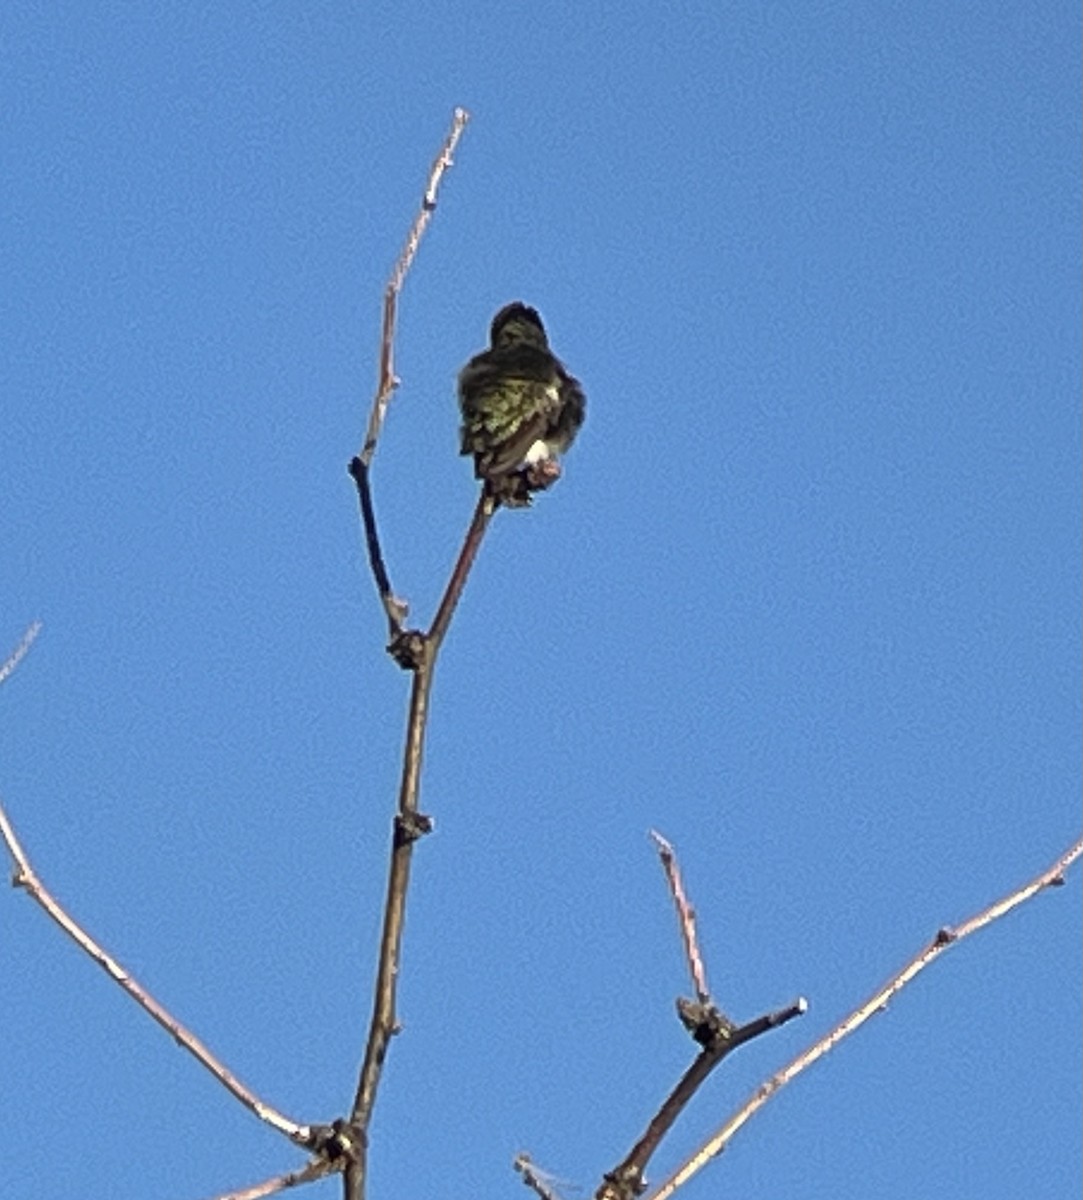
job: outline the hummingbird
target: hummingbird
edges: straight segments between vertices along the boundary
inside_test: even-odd
[[[487,492],[507,507],[528,507],[533,492],[546,489],[560,476],[559,456],[569,448],[585,418],[585,396],[580,384],[552,352],[538,311],[518,301],[505,306],[494,316],[490,331],[490,348],[472,357],[458,375],[458,389],[461,414],[461,454],[473,454],[476,478],[483,480]]]

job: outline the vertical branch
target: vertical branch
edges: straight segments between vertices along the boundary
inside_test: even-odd
[[[373,1009],[365,1055],[350,1119],[367,1132],[389,1042],[397,1030],[396,999],[406,900],[414,842],[431,827],[429,821],[418,812],[419,786],[433,665],[427,655],[413,677],[397,812],[395,822]]]
[[[699,949],[695,920],[695,911],[687,897],[673,846],[658,832],[652,830],[650,835],[656,846],[677,911],[685,954],[696,995],[700,1005],[709,1003],[710,997],[702,955]]]
[[[389,642],[393,642],[404,633],[404,622],[408,614],[408,603],[394,594],[383,556],[377,526],[370,481],[370,466],[359,456],[355,456],[350,462],[348,470],[357,488],[370,566],[381,602],[388,620]]]
[[[430,630],[425,633],[404,627],[409,606],[394,593],[381,548],[370,480],[371,465],[390,401],[399,382],[393,365],[398,296],[435,208],[438,187],[470,117],[464,109],[456,108],[450,130],[431,167],[422,202],[385,289],[377,389],[362,450],[349,464],[349,472],[356,484],[372,573],[389,624],[389,650],[398,663],[413,674],[371,1018],[366,1046],[347,1129],[341,1131],[348,1160],[344,1173],[345,1196],[357,1200],[364,1196],[367,1167],[368,1132],[390,1040],[398,1030],[396,1003],[406,904],[414,843],[431,829],[431,821],[419,810],[419,791],[430,695],[436,658],[497,501],[482,494]]]
[[[497,502],[483,490],[431,627],[427,632],[404,633],[396,651],[399,660],[413,672],[397,810],[395,821],[372,1015],[365,1053],[350,1118],[353,1135],[351,1147],[355,1160],[347,1170],[345,1179],[346,1197],[360,1199],[364,1194],[368,1130],[390,1040],[398,1030],[396,1003],[406,903],[414,843],[431,829],[431,820],[419,810],[420,781],[431,688],[437,656]]]
[[[369,1123],[387,1047],[397,1029],[396,1000],[407,889],[414,843],[431,828],[431,821],[419,809],[420,779],[432,681],[438,652],[495,506],[495,500],[482,493],[430,631],[412,638],[413,677],[395,823],[372,1019],[364,1059],[350,1119],[365,1131]]]

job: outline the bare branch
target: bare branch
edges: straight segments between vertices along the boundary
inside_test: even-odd
[[[684,1109],[715,1067],[737,1047],[805,1012],[808,1006],[802,998],[785,1008],[762,1016],[744,1025],[737,1026],[712,1005],[705,1005],[693,1035],[703,1044],[703,1049],[662,1104],[642,1136],[622,1162],[605,1175],[603,1182],[595,1194],[596,1200],[632,1200],[644,1191],[644,1174],[647,1164]]]
[[[370,468],[391,398],[399,382],[394,369],[394,344],[399,294],[436,207],[438,189],[444,174],[453,164],[453,154],[469,120],[469,114],[464,108],[455,108],[451,127],[431,167],[422,201],[385,289],[380,350],[378,382],[362,450],[350,463],[349,471],[357,487],[365,530],[370,563],[382,604],[388,617],[391,641],[402,633],[408,605],[393,592],[380,545],[370,483]]]
[[[355,457],[349,462],[348,470],[355,483],[357,489],[370,565],[381,602],[388,620],[389,630],[389,641],[393,643],[404,632],[404,623],[408,613],[408,603],[394,593],[383,557],[376,520],[370,481],[370,466],[359,457]]]
[[[26,655],[37,636],[41,630],[42,624],[40,620],[35,620],[26,630],[16,647],[8,657],[0,666],[0,684],[4,683],[10,677]]]
[[[420,777],[433,673],[438,653],[497,502],[482,493],[430,630],[406,629],[407,604],[394,594],[380,545],[371,488],[370,467],[390,399],[398,382],[394,369],[394,338],[398,295],[435,207],[437,189],[470,116],[461,108],[455,111],[452,127],[432,166],[421,207],[385,290],[379,382],[364,446],[348,467],[357,485],[372,572],[389,624],[389,651],[401,667],[413,673],[373,1003],[365,1052],[348,1124],[351,1137],[350,1160],[344,1172],[344,1193],[348,1200],[359,1200],[364,1195],[367,1160],[367,1136],[388,1047],[399,1027],[396,1006],[406,900],[415,841],[431,830],[431,821],[419,809]]]
[[[68,914],[46,888],[34,871],[2,806],[0,806],[0,833],[15,862],[12,885],[25,889],[57,925],[115,981],[120,987],[185,1049],[191,1054],[237,1099],[257,1117],[299,1145],[308,1145],[310,1128],[298,1124],[261,1100],[247,1087],[212,1053],[210,1049],[175,1018],[158,1002]]]
[[[284,1173],[246,1188],[217,1195],[213,1200],[261,1200],[265,1197],[320,1179],[337,1172],[339,1168],[322,1160],[315,1160],[297,1170]]]
[[[650,835],[657,848],[677,910],[685,952],[695,992],[700,1003],[708,1003],[710,999],[703,960],[698,944],[695,922],[695,912],[686,895],[680,871],[672,844],[656,831],[652,830]]]
[[[371,463],[390,399],[399,382],[394,371],[394,341],[398,296],[415,257],[421,240],[436,209],[437,193],[444,174],[453,164],[453,155],[471,115],[461,107],[455,109],[451,128],[431,167],[420,209],[408,233],[402,252],[396,262],[385,290],[379,380],[363,448],[359,456],[366,466]]]
[[[736,1024],[711,1000],[695,930],[694,909],[686,894],[673,846],[657,832],[651,830],[651,836],[658,849],[678,914],[685,951],[697,996],[695,1002],[681,997],[677,1002],[678,1016],[702,1049],[652,1118],[643,1134],[623,1160],[605,1175],[594,1200],[633,1200],[645,1190],[644,1174],[647,1164],[686,1106],[718,1064],[738,1047],[806,1012],[807,1005],[803,998],[783,1009],[765,1014],[743,1025]]]
[[[488,524],[497,506],[497,501],[483,490],[479,498],[472,521],[432,625],[427,635],[430,653],[434,655],[442,642],[461,595]]]
[[[390,399],[399,382],[394,371],[394,341],[398,297],[406,275],[414,260],[421,240],[436,209],[437,193],[444,174],[453,164],[453,155],[471,115],[461,107],[455,109],[451,128],[432,165],[420,209],[409,231],[402,251],[395,265],[385,290],[379,381],[363,448],[359,456],[366,465],[371,463]]]
[[[739,1129],[782,1088],[876,1014],[885,1010],[889,1002],[918,974],[940,956],[951,945],[983,928],[1047,888],[1062,884],[1064,873],[1083,853],[1083,839],[1071,847],[1049,868],[1029,882],[979,912],[953,929],[945,927],[938,931],[930,944],[925,947],[872,996],[847,1016],[828,1033],[763,1084],[719,1129],[714,1135],[650,1196],[648,1200],[666,1200],[714,1157],[723,1151]]]
[[[365,1055],[352,1110],[352,1120],[365,1130],[370,1120],[390,1038],[397,1032],[396,1001],[406,896],[414,843],[431,825],[418,811],[418,796],[423,746],[432,676],[431,670],[423,666],[414,675],[411,693],[398,808],[395,822],[373,1007]]]
[[[372,1019],[351,1119],[362,1135],[367,1131],[390,1038],[397,1032],[396,1000],[406,896],[414,843],[431,829],[431,820],[419,811],[420,778],[432,680],[436,658],[497,502],[482,492],[432,626],[426,633],[404,631],[397,652],[400,662],[414,672],[394,833]]]

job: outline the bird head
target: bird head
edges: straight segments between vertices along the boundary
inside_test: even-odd
[[[493,320],[490,333],[491,347],[495,349],[505,348],[520,344],[527,344],[542,349],[548,349],[547,337],[540,317],[536,310],[520,302],[513,302],[503,307],[496,315]]]

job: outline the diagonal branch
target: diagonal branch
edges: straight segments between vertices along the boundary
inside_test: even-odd
[[[433,657],[443,641],[489,522],[497,506],[497,501],[483,490],[478,501],[473,518],[432,625],[426,636],[430,653]]]
[[[886,983],[824,1036],[764,1083],[718,1130],[714,1135],[650,1196],[648,1200],[666,1200],[714,1157],[724,1150],[738,1130],[783,1087],[856,1030],[875,1014],[885,1010],[890,1000],[950,946],[985,927],[1047,888],[1064,884],[1064,871],[1083,855],[1083,839],[1063,853],[1053,865],[1030,881],[977,913],[956,927],[940,929],[932,940]]]
[[[14,672],[28,652],[42,628],[41,620],[35,620],[26,630],[16,647],[0,666],[0,684],[4,683]]]
[[[216,1078],[237,1099],[257,1117],[298,1144],[308,1146],[311,1134],[309,1127],[298,1124],[262,1101],[225,1066],[204,1043],[179,1022],[72,918],[46,888],[34,871],[4,810],[0,805],[0,833],[14,860],[13,886],[24,888],[58,926],[86,953],[141,1007]]]
[[[219,1194],[212,1200],[261,1200],[265,1197],[320,1179],[337,1172],[339,1168],[321,1159],[317,1159],[307,1163],[304,1167],[287,1172],[241,1189]]]
[[[459,107],[454,110],[451,128],[432,165],[419,211],[408,233],[405,243],[385,289],[381,346],[379,383],[360,457],[366,466],[371,463],[390,399],[399,381],[394,371],[394,341],[398,296],[436,207],[438,187],[446,170],[453,165],[453,154],[471,116],[465,109]]]
[[[689,1067],[660,1107],[642,1136],[622,1162],[606,1175],[602,1185],[595,1194],[597,1200],[629,1200],[640,1195],[644,1189],[644,1174],[647,1164],[686,1106],[713,1071],[733,1050],[763,1033],[775,1028],[804,1013],[808,1007],[803,999],[784,1008],[764,1015],[742,1026],[735,1026],[724,1020],[713,1037]]]
[[[522,1176],[522,1182],[542,1200],[561,1200],[560,1194],[557,1190],[556,1186],[559,1181],[537,1166],[526,1153],[519,1153],[513,1161],[513,1169]]]

